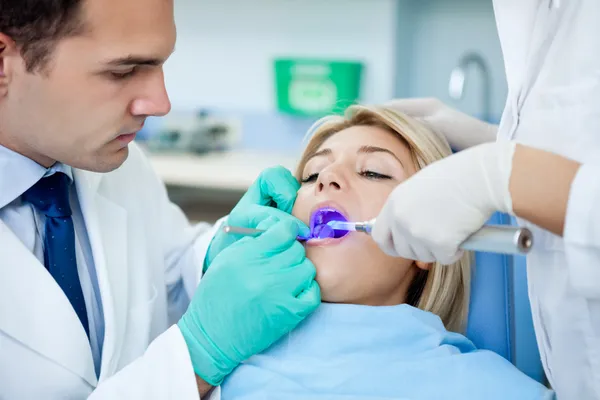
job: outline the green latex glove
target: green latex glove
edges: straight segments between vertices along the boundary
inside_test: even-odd
[[[258,205],[272,208],[274,217],[282,218],[282,214],[290,214],[292,210],[300,184],[290,172],[290,171],[283,167],[279,166],[264,170],[236,205],[227,218],[227,223],[232,226],[251,227],[245,225],[247,220],[246,216],[248,207]],[[206,271],[218,254],[223,250],[238,240],[243,236],[228,234],[220,231],[213,237],[204,261],[203,270]]]
[[[224,250],[215,258],[211,267],[202,279],[188,309],[178,324],[189,350],[195,373],[209,384],[216,386],[241,362],[264,350],[290,331],[320,304],[320,289],[314,278],[316,274],[315,266],[305,257],[305,248],[295,239],[299,232],[299,221],[290,215],[285,218],[270,217],[254,226],[255,217],[248,219],[246,224],[266,231],[257,237],[245,237]]]

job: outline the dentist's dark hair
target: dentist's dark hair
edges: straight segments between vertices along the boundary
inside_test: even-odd
[[[81,10],[84,0],[0,0],[0,32],[10,37],[17,45],[25,61],[27,72],[34,72],[44,69],[49,63],[55,46],[61,39],[82,33],[84,26]]]

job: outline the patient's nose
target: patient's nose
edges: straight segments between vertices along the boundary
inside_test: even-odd
[[[332,169],[327,169],[329,170],[323,171],[319,174],[319,178],[317,183],[317,191],[321,192],[329,190],[333,190],[335,191],[342,190],[346,186],[342,175],[338,173]]]

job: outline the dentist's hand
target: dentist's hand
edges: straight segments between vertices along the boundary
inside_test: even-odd
[[[286,215],[291,213],[300,184],[286,168],[279,166],[264,170],[240,200],[231,212],[227,219],[229,225],[250,228],[246,225],[250,214],[257,212],[255,206],[262,206],[261,218],[265,219],[265,213],[277,218],[282,218]],[[204,262],[204,271],[206,271],[218,254],[233,243],[243,237],[239,235],[227,234],[221,231],[213,237]]]
[[[385,105],[426,122],[433,130],[445,136],[451,147],[455,150],[461,150],[484,143],[493,142],[496,138],[498,126],[484,122],[452,108],[435,98],[406,98],[393,100]]]
[[[515,146],[514,142],[501,141],[477,146],[463,151],[429,165],[402,183],[394,189],[380,213],[373,228],[372,237],[387,254],[404,258],[429,262],[438,261],[444,264],[452,264],[463,254],[459,249],[460,244],[483,226],[495,211],[513,214],[509,183]]]
[[[198,376],[211,385],[216,386],[241,362],[264,350],[291,330],[320,304],[320,290],[314,279],[316,272],[314,266],[305,256],[304,247],[295,239],[300,230],[298,221],[290,215],[280,220],[271,216],[256,226],[252,220],[245,221],[245,225],[267,230],[257,238],[245,237],[221,252],[215,259],[199,285],[188,309],[178,324],[189,349],[194,370]]]

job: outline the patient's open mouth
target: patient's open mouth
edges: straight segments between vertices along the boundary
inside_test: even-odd
[[[310,226],[311,234],[313,239],[322,239],[331,238],[335,239],[343,237],[349,233],[348,231],[335,230],[326,224],[331,221],[347,221],[347,218],[339,211],[331,207],[317,209],[312,215],[310,221]]]

